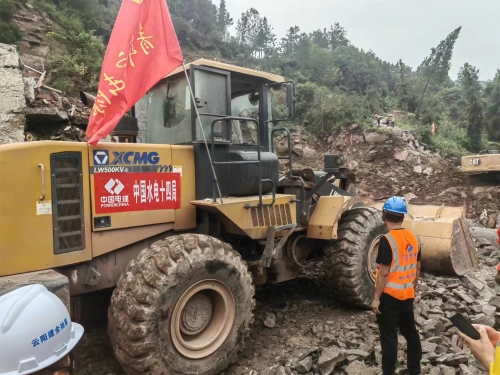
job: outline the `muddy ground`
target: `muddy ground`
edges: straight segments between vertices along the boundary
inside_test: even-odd
[[[306,346],[314,346],[317,339],[311,327],[321,322],[328,324],[332,332],[346,325],[365,324],[368,320],[370,313],[353,309],[338,301],[329,290],[327,283],[320,272],[318,276],[308,274],[296,279],[279,285],[267,286],[258,289],[255,296],[256,302],[255,321],[251,335],[247,341],[245,349],[233,366],[233,371],[242,366],[260,372],[267,368],[293,356],[297,347]],[[126,374],[114,357],[106,331],[106,312],[103,306],[90,324],[85,324],[85,334],[77,348],[76,357],[78,368],[77,375],[93,375]],[[263,323],[269,313],[273,313],[276,318],[276,325],[273,329],[265,327]],[[101,305],[106,305],[105,292],[101,297]]]
[[[354,309],[337,300],[331,292],[320,263],[310,268],[297,279],[277,285],[271,285],[258,288],[256,294],[255,322],[245,348],[236,362],[226,371],[227,375],[239,375],[316,374],[325,373],[320,367],[323,355],[330,347],[340,350],[342,355],[333,373],[345,373],[349,375],[380,375],[380,347],[373,313]],[[416,313],[423,344],[427,351],[424,355],[422,373],[435,375],[470,374],[482,374],[467,348],[462,346],[454,328],[446,319],[446,312],[461,311],[473,321],[491,325],[500,325],[500,287],[494,284],[495,267],[500,257],[500,252],[494,231],[482,228],[473,228],[472,231],[480,257],[480,269],[472,283],[470,278],[438,277],[423,273],[421,280],[421,290],[416,302]],[[87,321],[83,322],[86,332],[76,351],[77,375],[98,375],[125,374],[112,352],[106,329],[106,316],[110,290],[85,296],[92,302],[93,310],[86,312]],[[400,341],[399,370],[402,375],[406,356],[404,339]]]

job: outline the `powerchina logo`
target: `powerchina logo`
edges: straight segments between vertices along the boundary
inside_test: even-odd
[[[95,165],[101,166],[114,165],[157,165],[160,160],[159,154],[156,152],[134,152],[130,151],[120,152],[112,152],[112,155],[110,155],[108,150],[93,150],[93,156]]]

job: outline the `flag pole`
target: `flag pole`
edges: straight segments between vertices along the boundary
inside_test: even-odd
[[[192,102],[196,115],[197,124],[199,123],[203,139],[206,149],[212,171],[213,176],[217,189],[220,199],[222,205],[223,203],[222,195],[220,188],[213,163],[212,162],[211,154],[208,145],[204,130],[196,103],[194,93],[188,76],[186,66],[183,60],[182,64],[184,72],[187,82]]]

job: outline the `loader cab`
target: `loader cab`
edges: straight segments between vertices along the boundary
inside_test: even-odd
[[[197,199],[204,199],[213,197],[213,177],[209,159],[230,164],[215,165],[215,169],[221,190],[222,196],[246,196],[259,194],[258,164],[245,164],[246,161],[257,160],[259,148],[261,153],[261,177],[278,184],[278,158],[271,150],[271,132],[277,122],[293,118],[294,113],[293,84],[285,82],[282,77],[271,74],[207,60],[199,60],[188,65],[188,74],[194,93],[196,106],[200,116],[202,127],[199,125],[185,74],[182,68],[173,72],[147,93],[146,143],[181,145],[192,145],[195,151]],[[269,193],[274,188],[272,183],[265,183],[262,187],[263,194]],[[205,144],[205,138],[209,146],[208,153]]]

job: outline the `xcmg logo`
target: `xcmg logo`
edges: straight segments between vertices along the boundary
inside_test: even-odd
[[[159,163],[160,159],[158,152],[134,152],[130,151],[120,152],[112,152],[111,158],[108,150],[94,150],[93,153],[94,161],[95,165],[149,165],[155,165]]]

